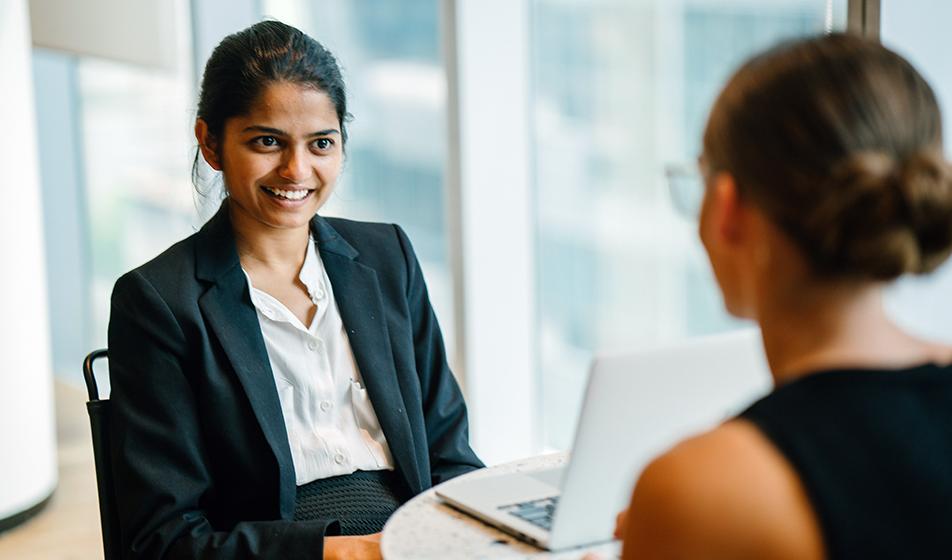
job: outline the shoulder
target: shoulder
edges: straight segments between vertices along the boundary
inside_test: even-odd
[[[381,245],[392,246],[399,243],[398,232],[402,233],[398,225],[387,223],[360,221],[341,218],[328,217],[324,219],[342,238],[352,245],[359,251]]]
[[[928,355],[932,362],[938,366],[943,368],[952,369],[952,346],[948,346],[944,344],[930,342],[926,342]]]
[[[145,290],[166,296],[173,292],[177,292],[191,284],[197,284],[195,272],[195,246],[196,233],[174,244],[157,256],[121,276],[116,282],[113,291],[113,299],[134,296]]]
[[[359,254],[358,260],[377,269],[384,268],[397,267],[402,269],[416,266],[416,257],[408,236],[400,226],[392,223],[385,223],[358,221],[341,218],[323,218],[330,227]]]
[[[793,468],[753,424],[736,419],[706,434],[685,441],[652,462],[641,475],[634,492],[624,533],[624,558],[723,558],[823,558],[823,545],[819,526],[805,492]]]

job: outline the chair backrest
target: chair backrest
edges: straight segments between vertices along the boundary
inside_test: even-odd
[[[108,357],[108,350],[100,349],[92,352],[84,359],[83,372],[89,398],[87,405],[91,428],[97,483],[104,552],[105,560],[119,560],[121,547],[118,513],[116,509],[115,490],[110,459],[110,440],[109,436],[110,404],[109,399],[100,399],[93,365],[97,359]]]

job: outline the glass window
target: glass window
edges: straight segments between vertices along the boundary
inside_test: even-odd
[[[105,347],[111,290],[118,276],[156,256],[175,242],[193,233],[201,224],[190,180],[191,159],[195,145],[192,128],[194,122],[193,83],[187,48],[181,48],[179,63],[175,70],[161,70],[89,57],[79,58],[77,83],[81,129],[81,148],[90,244],[90,285],[92,302],[89,326],[96,347]]]
[[[744,58],[782,39],[845,27],[846,3],[817,0],[731,0],[629,1],[533,0],[531,29],[532,111],[535,176],[540,404],[545,447],[568,448],[589,364],[594,352],[623,350],[737,327],[740,323],[726,315],[696,233],[694,215],[676,212],[669,189],[678,186],[685,208],[701,193],[694,166],[708,109],[727,77]]]
[[[91,250],[92,332],[96,333],[96,347],[105,347],[111,290],[118,276],[156,256],[175,242],[193,233],[201,224],[193,198],[189,172],[194,141],[191,131],[194,120],[192,85],[187,58],[183,58],[180,72],[165,72],[97,59],[85,58],[79,61],[78,83],[82,129],[82,144]]]
[[[333,52],[341,65],[348,90],[350,121],[345,168],[335,192],[322,214],[354,219],[398,223],[408,232],[422,266],[448,348],[453,342],[452,285],[445,218],[444,175],[446,136],[446,79],[441,56],[439,3],[435,0],[329,0],[317,3],[300,0],[264,0],[263,14],[299,27]]]
[[[162,57],[143,49],[126,52],[115,41],[100,43],[81,33],[58,47],[66,50],[34,49],[35,97],[45,220],[52,351],[57,375],[79,382],[81,359],[92,349],[106,346],[111,290],[118,276],[150,259],[197,228],[201,223],[190,185],[194,83],[191,65],[188,0],[171,0],[156,8],[123,13],[119,23],[148,35],[162,34]],[[143,20],[142,16],[157,16],[161,21]],[[105,10],[107,6],[91,6],[92,12]]]
[[[942,0],[911,0],[904,2],[893,0],[883,0],[881,7],[881,39],[886,46],[895,49],[910,60],[932,85],[943,111],[943,127],[945,131],[945,147],[947,157],[952,158],[952,145],[949,132],[952,128],[952,68],[945,59],[942,38],[947,36],[946,24],[952,16],[952,5]],[[897,320],[905,326],[918,334],[946,342],[952,342],[952,286],[952,262],[947,262],[938,270],[929,276],[904,278],[888,293],[887,306]]]

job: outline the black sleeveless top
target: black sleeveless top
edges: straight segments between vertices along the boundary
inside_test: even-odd
[[[942,367],[930,364],[903,370],[839,370],[817,373],[788,383],[752,405],[739,416],[753,423],[767,436],[795,468],[818,517],[829,558],[952,558],[952,366]]]

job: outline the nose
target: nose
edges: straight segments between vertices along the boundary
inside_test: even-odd
[[[302,152],[302,150],[297,148],[292,148],[286,152],[285,156],[278,171],[278,175],[282,178],[290,182],[297,183],[303,182],[310,177],[311,169],[308,159],[308,154]]]

